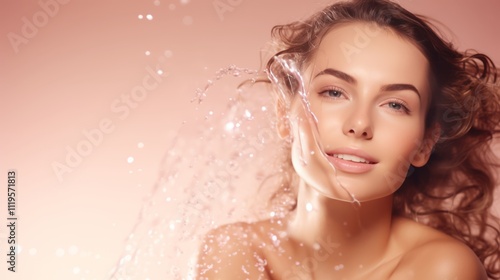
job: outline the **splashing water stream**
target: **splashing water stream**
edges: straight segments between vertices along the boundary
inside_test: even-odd
[[[273,119],[267,107],[270,103],[269,96],[264,100],[259,100],[260,96],[248,95],[248,91],[239,86],[235,97],[228,98],[228,106],[223,113],[218,114],[211,108],[198,127],[204,128],[192,142],[182,138],[186,128],[182,126],[174,136],[161,163],[159,177],[147,197],[125,245],[125,249],[111,274],[110,279],[140,279],[162,274],[167,279],[194,279],[194,262],[198,247],[198,243],[207,231],[229,221],[253,221],[270,217],[284,217],[276,210],[270,212],[263,206],[253,208],[251,203],[261,203],[267,199],[254,194],[261,189],[263,184],[269,185],[274,183],[276,165],[269,167],[269,159],[277,145],[282,145],[282,141],[273,136],[275,129],[269,120]],[[313,139],[304,141],[301,136],[296,139],[300,150],[299,157],[304,169],[314,173],[314,164],[306,158],[316,157],[326,162],[327,188],[340,189],[348,194],[355,206],[360,204],[337,178],[335,167],[327,160],[320,140],[317,125],[318,121],[311,109],[302,76],[294,60],[290,58],[275,57],[275,63],[268,73],[260,73],[256,71],[232,66],[217,71],[214,79],[209,81],[204,88],[196,90],[196,96],[191,101],[201,106],[207,95],[207,91],[216,85],[212,80],[218,81],[226,76],[237,78],[247,75],[252,76],[246,82],[250,81],[253,87],[259,73],[267,76],[289,109],[293,101],[291,92],[297,94],[306,120],[299,118],[294,120],[310,131]],[[254,183],[261,186],[250,191],[244,186]],[[246,203],[250,197],[255,197],[255,201]],[[272,239],[273,244],[279,244],[279,240]],[[295,85],[288,89],[285,85]],[[334,197],[321,191],[326,196]]]
[[[275,56],[273,64],[268,74],[269,77],[278,90],[281,100],[287,108],[291,107],[293,96],[298,95],[308,127],[306,129],[310,130],[312,138],[312,146],[309,151],[303,146],[307,146],[299,135],[297,140],[299,145],[300,155],[300,160],[306,167],[310,164],[305,158],[319,154],[323,162],[327,164],[328,168],[326,172],[328,179],[328,189],[333,190],[340,188],[350,197],[351,201],[359,207],[360,203],[355,197],[339,180],[337,176],[337,170],[326,158],[325,150],[320,140],[318,128],[318,119],[312,110],[307,94],[306,88],[303,77],[297,65],[297,59],[294,57],[285,57]],[[322,194],[333,199],[340,199],[337,196],[324,192],[322,187],[316,189]],[[299,117],[295,121],[300,122],[304,121]],[[285,87],[289,84],[289,88]]]

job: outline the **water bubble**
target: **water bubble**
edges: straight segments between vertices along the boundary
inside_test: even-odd
[[[146,16],[147,20],[151,20],[150,21],[154,18],[153,17],[151,14],[147,14]]]
[[[148,56],[152,53],[149,51],[145,51],[145,55]]]
[[[127,162],[129,163],[133,163],[134,161],[134,157],[130,156],[127,158]]]
[[[263,111],[267,111],[267,107],[266,106],[262,106],[261,109]]]
[[[180,0],[180,3],[184,5],[189,3],[189,0]]]
[[[142,20],[144,18],[142,14],[139,14],[138,17],[138,19]]]
[[[138,148],[140,149],[144,148],[144,143],[143,142],[139,142],[137,145]]]

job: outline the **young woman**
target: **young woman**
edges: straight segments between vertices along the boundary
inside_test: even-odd
[[[473,52],[460,53],[437,35],[428,21],[407,11],[397,4],[382,0],[357,0],[332,4],[305,21],[275,27],[272,31],[279,51],[266,65],[276,87],[277,126],[279,135],[290,144],[290,168],[297,179],[288,181],[283,190],[296,194],[296,202],[287,215],[271,214],[269,219],[253,223],[238,223],[220,227],[208,233],[200,249],[197,267],[197,278],[203,279],[500,279],[500,236],[497,219],[490,213],[496,181],[494,175],[498,167],[490,142],[499,131],[500,117],[500,94],[496,78],[497,70],[487,56]],[[297,78],[283,69],[283,58],[294,60],[301,75]],[[305,87],[302,94],[300,77]]]

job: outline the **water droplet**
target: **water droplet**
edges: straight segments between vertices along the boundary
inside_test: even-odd
[[[180,3],[184,5],[189,3],[189,0],[180,0]]]
[[[141,19],[139,20],[143,19],[143,15],[139,14],[141,15],[138,15],[138,19]]]
[[[309,213],[310,212],[314,209],[313,208],[312,204],[308,202],[306,205],[306,209]]]
[[[149,51],[145,51],[145,55],[148,56],[152,53]]]
[[[261,109],[263,111],[267,111],[267,107],[266,106],[262,106]]]
[[[154,18],[153,17],[151,14],[147,14],[146,16],[147,20],[151,20],[150,21]]]
[[[158,75],[163,75],[164,71],[163,73],[163,70],[159,69],[160,70],[157,70]]]
[[[127,158],[127,162],[129,163],[133,163],[134,161],[134,157],[130,156]]]
[[[144,143],[143,142],[139,142],[137,145],[138,148],[140,149],[144,148]]]
[[[228,122],[227,124],[226,122],[225,129],[225,130],[229,131],[234,129],[235,125],[233,122]]]
[[[270,217],[275,217],[276,213],[273,211],[271,212],[270,213]]]

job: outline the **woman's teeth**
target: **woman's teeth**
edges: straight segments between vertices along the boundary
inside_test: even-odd
[[[345,160],[362,163],[370,163],[370,162],[363,158],[358,157],[353,155],[343,154],[334,154],[333,156],[337,158],[339,158]]]

